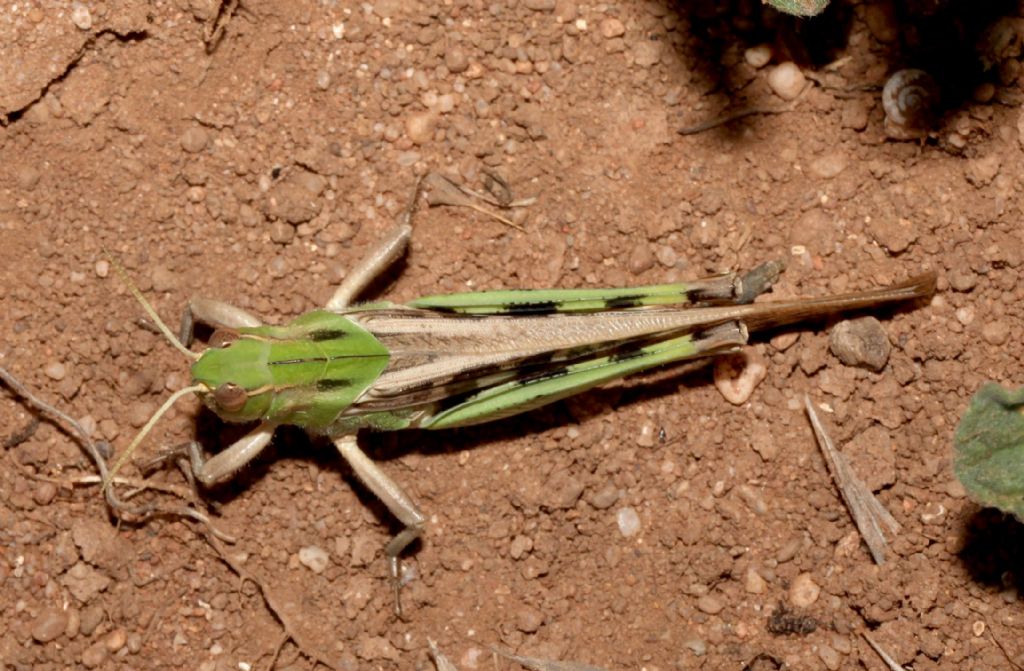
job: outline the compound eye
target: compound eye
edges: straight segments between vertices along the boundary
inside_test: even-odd
[[[234,331],[226,329],[216,329],[211,335],[208,341],[209,348],[228,348],[238,337],[238,333]]]
[[[227,382],[218,386],[214,392],[214,400],[218,407],[228,412],[236,412],[241,410],[245,405],[248,399],[248,395],[247,391],[235,383]]]

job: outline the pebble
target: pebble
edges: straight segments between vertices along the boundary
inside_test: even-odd
[[[326,90],[329,88],[331,81],[331,77],[328,71],[322,69],[317,72],[315,78],[316,87],[320,90]]]
[[[651,424],[648,423],[643,425],[640,430],[636,435],[636,442],[638,446],[646,448],[654,447],[656,436],[655,427]]]
[[[776,95],[785,100],[793,100],[801,93],[806,83],[806,77],[794,62],[785,62],[772,69],[768,75],[768,85]]]
[[[400,658],[400,653],[385,637],[364,635],[356,641],[356,656],[367,661],[388,660],[392,662],[397,662]]]
[[[863,317],[858,319],[841,321],[831,331],[829,340],[831,352],[845,365],[862,367],[878,372],[884,368],[890,355],[891,347],[888,336],[880,322],[873,317]]]
[[[968,269],[962,268],[955,268],[948,274],[947,278],[951,287],[956,291],[961,292],[967,292],[973,289],[976,285],[978,280],[977,275]]]
[[[469,66],[469,59],[466,50],[461,47],[456,45],[446,50],[444,59],[445,65],[449,71],[454,74],[459,74],[465,72]]]
[[[965,169],[965,175],[967,180],[975,186],[980,187],[989,185],[999,172],[1001,164],[1001,159],[998,153],[992,153],[983,157],[969,160]]]
[[[995,95],[996,91],[995,85],[990,82],[983,82],[976,87],[972,92],[972,99],[976,102],[982,104],[986,104],[990,102]]]
[[[760,44],[746,49],[744,53],[744,58],[748,65],[757,69],[764,67],[771,60],[772,54],[771,46],[768,44]]]
[[[87,636],[91,636],[106,615],[103,611],[103,607],[97,603],[94,603],[82,612],[79,628],[80,631]]]
[[[672,246],[668,245],[660,245],[655,253],[655,255],[659,263],[668,268],[675,266],[678,261],[678,254]]]
[[[912,221],[903,218],[892,219],[884,216],[872,220],[867,227],[869,233],[879,244],[891,252],[899,254],[904,251],[918,239],[918,233]]]
[[[516,611],[515,618],[516,628],[525,633],[534,633],[540,629],[544,619],[543,614],[535,608],[528,606],[523,606]]]
[[[150,403],[144,401],[140,401],[132,404],[129,410],[128,420],[131,425],[136,428],[141,428],[149,419],[155,411],[155,407]]]
[[[838,651],[826,644],[819,644],[818,649],[818,655],[822,662],[829,671],[837,671],[841,666],[842,658]]]
[[[107,648],[110,652],[115,653],[125,646],[127,639],[127,634],[124,628],[118,627],[109,633],[106,637],[104,642]]]
[[[36,187],[39,182],[42,174],[32,166],[24,166],[16,172],[16,180],[19,187],[26,191],[30,191]]]
[[[56,496],[57,492],[57,488],[55,484],[48,482],[40,482],[33,493],[33,499],[38,505],[43,506],[50,504]]]
[[[64,364],[58,361],[53,361],[44,366],[44,374],[51,379],[57,381],[63,380],[66,375],[66,368]]]
[[[509,551],[512,558],[516,560],[520,559],[527,555],[533,548],[533,542],[531,538],[523,535],[517,535],[511,542]]]
[[[71,19],[75,26],[82,30],[90,30],[93,24],[90,10],[85,5],[76,2],[72,4]]]
[[[716,597],[709,595],[704,595],[699,598],[696,605],[701,612],[712,615],[720,613],[724,608],[724,603]]]
[[[633,247],[627,262],[627,268],[633,275],[638,275],[648,270],[654,266],[655,260],[650,244],[642,243]]]
[[[633,53],[633,58],[635,63],[640,66],[645,68],[649,68],[661,61],[662,43],[645,39],[640,41],[634,46]]]
[[[870,33],[880,42],[887,43],[894,41],[900,34],[900,27],[888,5],[876,4],[865,5],[864,19]]]
[[[327,552],[318,546],[307,546],[300,549],[298,553],[298,558],[300,563],[308,568],[316,574],[320,574],[325,571],[329,563],[329,556]]]
[[[789,599],[791,604],[798,608],[808,608],[816,602],[820,594],[821,589],[814,581],[810,573],[805,572],[798,575],[792,582],[789,589]]]
[[[356,568],[368,566],[375,559],[379,544],[377,538],[369,534],[358,534],[352,540],[351,566]]]
[[[962,306],[964,307],[957,308],[954,315],[960,324],[966,326],[974,322],[975,314],[975,309],[971,306]]]
[[[524,5],[526,8],[534,11],[552,11],[555,7],[555,0],[525,0]]]
[[[443,94],[437,97],[437,110],[442,113],[449,113],[455,108],[455,96],[451,94]]]
[[[293,173],[286,179],[273,185],[267,192],[267,213],[272,217],[290,224],[297,225],[310,221],[324,208],[319,196],[322,191],[323,180],[317,175],[303,171]]]
[[[401,9],[403,4],[402,0],[378,0],[373,5],[372,9],[375,14],[383,18],[389,18],[397,15]]]
[[[99,667],[106,659],[108,652],[106,646],[101,642],[97,642],[85,650],[82,654],[81,661],[83,666],[90,669]]]
[[[816,176],[825,179],[831,179],[842,173],[848,167],[848,159],[846,153],[840,150],[837,150],[829,152],[813,161],[810,165],[810,172]]]
[[[79,610],[71,606],[67,611],[68,615],[67,625],[64,634],[69,639],[73,639],[78,636],[81,626],[81,616]]]
[[[606,509],[611,507],[619,499],[619,491],[613,483],[609,483],[588,498],[588,502],[596,509]]]
[[[193,126],[183,133],[180,139],[180,144],[185,151],[191,153],[197,153],[203,151],[206,147],[210,137],[204,128],[197,126]]]
[[[32,625],[31,630],[31,635],[34,640],[40,643],[47,643],[55,639],[64,634],[68,621],[68,616],[65,610],[58,608],[46,608],[39,613]]]
[[[578,12],[576,0],[557,0],[554,12],[556,21],[563,24],[572,22],[577,18]]]
[[[744,576],[744,587],[745,591],[751,594],[762,594],[766,589],[767,583],[757,570],[752,567],[748,567]]]
[[[625,34],[625,27],[621,21],[614,17],[607,17],[600,22],[600,32],[604,38],[609,39],[619,37]]]
[[[106,260],[100,260],[95,263],[94,268],[95,273],[98,277],[102,278],[106,278],[109,274],[110,266],[109,262]]]
[[[1003,320],[994,320],[986,323],[982,328],[982,337],[989,345],[999,346],[1003,345],[1007,342],[1010,330],[1008,323]]]
[[[718,357],[715,362],[713,373],[714,385],[726,400],[735,405],[741,405],[747,402],[755,389],[767,376],[766,364],[763,358],[755,349],[747,348],[733,355]]]
[[[616,520],[620,532],[624,537],[629,538],[637,534],[640,530],[641,522],[638,514],[635,508],[628,506],[619,509],[616,514]]]
[[[702,657],[707,653],[707,643],[701,638],[695,635],[683,640],[683,645],[691,651],[695,656]]]
[[[412,142],[418,145],[427,142],[432,139],[437,120],[436,114],[432,112],[421,112],[412,114],[408,116],[405,123],[407,135]]]
[[[280,244],[288,244],[293,240],[296,234],[295,227],[282,221],[275,221],[270,228],[270,237],[273,242]]]

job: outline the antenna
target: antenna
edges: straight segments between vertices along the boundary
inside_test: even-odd
[[[104,254],[128,289],[153,321],[159,330],[170,343],[187,357],[196,361],[201,355],[193,352],[184,346],[162,320],[152,306],[133,283],[123,267],[108,250],[103,249]]]
[[[179,390],[173,393],[153,415],[147,422],[111,467],[102,485],[102,490],[106,491],[116,474],[159,420],[171,407],[178,399],[190,393],[209,391],[208,387],[204,384],[197,384]]]

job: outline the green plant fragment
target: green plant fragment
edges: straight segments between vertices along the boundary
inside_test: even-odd
[[[954,439],[955,452],[954,469],[956,476],[974,499],[985,505],[997,508],[1024,521],[1024,413],[1024,388],[1013,391],[1005,389],[994,383],[987,383],[975,394],[957,429]]]
[[[829,3],[829,0],[765,0],[767,3],[780,11],[790,14],[800,16],[814,16],[822,12]]]

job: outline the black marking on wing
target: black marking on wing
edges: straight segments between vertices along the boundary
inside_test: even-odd
[[[644,355],[645,351],[641,348],[630,348],[632,349],[627,349],[617,352],[610,356],[610,363],[621,363]]]
[[[343,388],[352,386],[352,380],[347,378],[324,378],[318,380],[316,384],[317,390],[325,392],[334,390],[339,388]]]
[[[524,375],[511,382],[520,387],[555,378],[567,376],[571,373],[571,368],[567,364],[553,368],[536,371],[532,374]],[[462,404],[476,395],[485,392],[486,388],[465,389],[441,399],[438,403],[438,412],[442,412]],[[538,393],[537,397],[548,395]]]
[[[348,337],[349,333],[343,330],[337,329],[321,329],[309,333],[308,336],[312,341],[316,342],[342,339]]]
[[[509,303],[503,307],[502,313],[510,315],[541,314],[546,314],[557,313],[561,304],[556,301],[534,301],[532,302]]]
[[[642,304],[642,300],[643,296],[639,295],[633,295],[631,296],[622,296],[606,299],[605,304],[608,309],[628,309],[638,307]]]

